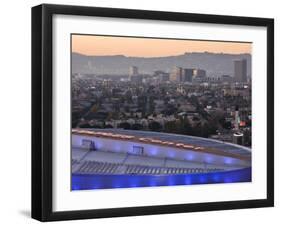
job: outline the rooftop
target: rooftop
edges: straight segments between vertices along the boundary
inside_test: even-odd
[[[207,138],[198,137],[166,133],[146,131],[135,130],[113,129],[73,129],[71,133],[75,134],[89,136],[94,136],[106,138],[110,139],[131,140],[139,142],[148,143],[157,145],[172,146],[176,148],[185,149],[201,152],[211,153],[226,156],[232,157],[244,160],[251,160],[251,149],[246,147],[234,144]]]

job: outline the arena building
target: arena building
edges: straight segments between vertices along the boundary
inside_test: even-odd
[[[194,184],[220,183],[235,182],[247,182],[251,181],[251,149],[241,146],[211,139],[182,135],[146,131],[114,129],[72,129],[72,190],[123,187],[133,187]]]

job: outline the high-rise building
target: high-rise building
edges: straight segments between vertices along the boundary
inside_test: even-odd
[[[234,63],[234,80],[237,82],[247,82],[247,60],[245,59],[241,59],[243,60],[235,60]]]
[[[161,74],[160,76],[160,80],[161,82],[165,82],[169,81],[170,77],[169,73],[164,73],[166,74]]]
[[[192,82],[193,77],[194,73],[194,69],[186,68],[183,70],[183,80],[186,82]]]
[[[193,76],[197,77],[198,78],[203,78],[201,79],[206,78],[206,71],[201,69],[194,69],[193,72]]]
[[[177,67],[176,66],[172,72],[170,77],[171,81],[182,82],[192,82],[196,80],[197,81],[203,81],[206,77],[206,71],[201,69],[185,68]]]
[[[206,71],[201,69],[194,69],[193,71],[193,75],[192,82],[196,83],[200,83],[206,80]]]
[[[154,76],[158,78],[160,82],[165,82],[170,80],[170,74],[163,71],[157,70],[159,71],[154,71]]]
[[[140,75],[139,76],[138,67],[134,66],[131,66],[129,69],[129,77],[130,81],[139,83],[142,82],[143,77],[144,76]]]
[[[182,82],[183,78],[182,80],[183,74],[183,69],[180,67],[175,67],[172,72],[170,78],[171,81]]]
[[[138,67],[134,66],[131,66],[129,69],[129,74],[130,76],[134,76],[138,75]]]

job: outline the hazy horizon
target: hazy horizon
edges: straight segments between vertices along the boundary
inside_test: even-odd
[[[141,57],[146,58],[175,56],[182,55],[186,53],[200,53],[229,54],[251,54],[252,47],[252,43],[233,42],[225,41],[214,41],[192,40],[165,39],[157,38],[122,37],[114,36],[81,35],[72,35],[72,53],[82,54],[88,56],[115,56],[120,55],[128,57]]]
[[[157,58],[174,57],[186,54],[198,54],[202,53],[211,54],[221,54],[238,55],[243,55],[247,54],[251,55],[251,53],[226,53],[220,52],[222,53],[208,52],[184,52],[180,54],[180,52],[178,55],[174,55],[158,56],[129,56],[122,54],[106,55],[88,55],[83,53],[75,52],[72,51],[72,54],[78,54],[83,55],[89,57],[107,57],[122,56],[127,57],[144,58]]]

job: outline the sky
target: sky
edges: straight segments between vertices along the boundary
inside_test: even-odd
[[[166,39],[144,38],[121,37],[115,36],[107,36],[85,35],[72,35],[72,52],[80,53],[86,55],[93,55],[97,56],[110,55],[120,55],[140,57],[160,57],[176,55],[180,55],[186,52],[202,52],[225,53],[239,54],[240,53],[251,53],[252,44],[250,43],[233,42],[213,41],[185,40]]]

